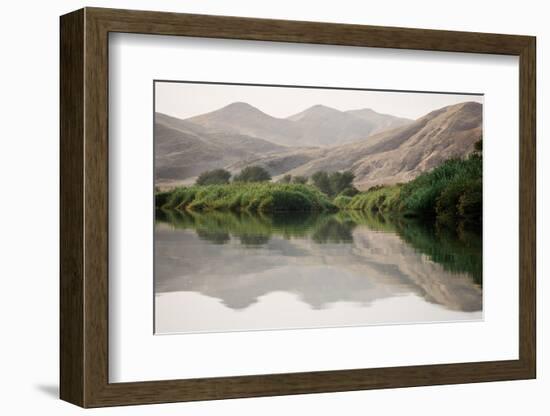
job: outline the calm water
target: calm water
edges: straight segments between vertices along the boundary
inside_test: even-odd
[[[482,319],[481,256],[481,240],[479,235],[467,232],[451,233],[410,222],[391,222],[386,219],[358,213],[261,215],[222,213],[194,214],[158,211],[155,231],[155,333],[209,332],[247,330],[477,320]]]

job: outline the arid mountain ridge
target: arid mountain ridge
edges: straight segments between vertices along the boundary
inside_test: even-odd
[[[464,157],[473,151],[475,142],[482,138],[482,105],[474,102],[465,102],[435,110],[414,121],[378,113],[370,109],[343,111],[319,105],[285,119],[272,117],[245,103],[235,103],[213,112],[183,120],[159,113],[155,113],[155,166],[157,185],[168,186],[183,183],[192,183],[194,178],[203,171],[216,168],[226,168],[234,174],[246,166],[257,165],[265,167],[274,177],[285,174],[308,176],[319,170],[333,171],[352,170],[356,176],[355,184],[360,190],[375,185],[405,182],[453,157]]]
[[[231,131],[250,136],[264,139],[280,145],[293,146],[331,146],[343,144],[362,139],[387,128],[397,127],[410,123],[412,120],[377,113],[371,110],[340,111],[323,105],[315,105],[304,111],[286,118],[279,118],[273,117],[246,103],[236,102],[215,111],[187,119],[188,121],[214,131],[226,132]]]

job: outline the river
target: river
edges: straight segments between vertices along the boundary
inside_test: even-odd
[[[334,214],[299,214],[293,213],[270,215],[219,212],[199,213],[185,213],[174,211],[158,211],[155,226],[155,333],[160,334],[280,329],[470,321],[482,320],[482,254],[480,234],[464,231],[454,232],[404,220],[394,220],[353,211]]]

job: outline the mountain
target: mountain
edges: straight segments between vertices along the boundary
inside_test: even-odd
[[[356,175],[355,184],[359,189],[366,189],[374,185],[406,182],[413,179],[421,173],[437,166],[449,158],[465,156],[473,151],[475,142],[482,138],[482,105],[474,102],[467,102],[441,108],[428,114],[412,123],[399,128],[379,133],[368,138],[344,145],[323,149],[297,151],[293,156],[296,160],[301,157],[309,159],[308,162],[287,171],[271,170],[272,166],[279,167],[283,165],[288,155],[279,156],[274,154],[256,159],[253,164],[264,166],[275,175],[280,173],[309,176],[319,170],[332,171],[350,170]],[[239,168],[245,167],[246,163],[240,161]]]
[[[262,138],[280,145],[293,146],[331,146],[343,144],[366,138],[375,132],[402,125],[411,121],[387,115],[380,114],[368,109],[345,112],[321,105],[316,105],[304,111],[286,118],[275,118],[246,103],[237,102],[212,112],[190,118],[186,121],[210,130],[216,131],[231,132]]]
[[[482,137],[482,105],[474,102],[466,102],[441,108],[403,126],[380,132],[353,142],[332,146],[308,147],[285,146],[273,143],[277,135],[296,138],[300,134],[314,135],[316,131],[330,132],[329,137],[353,137],[350,132],[359,130],[364,121],[357,122],[360,116],[385,119],[389,123],[399,122],[366,110],[352,110],[356,115],[323,106],[316,106],[285,119],[274,118],[247,104],[236,103],[214,112],[190,119],[182,120],[159,113],[155,114],[155,148],[156,180],[158,184],[172,184],[184,181],[190,182],[203,171],[216,168],[224,168],[235,174],[247,166],[256,165],[266,168],[272,176],[287,174],[309,176],[319,170],[332,171],[350,170],[356,175],[355,184],[361,191],[374,185],[387,184],[410,181],[420,174],[437,166],[449,158],[464,157],[473,151],[474,145]],[[317,132],[316,141],[322,142],[323,135]],[[340,125],[341,131],[331,125]]]
[[[373,136],[367,141],[354,143],[336,148],[324,157],[301,166],[287,173],[305,175],[309,175],[318,170],[337,170],[350,169],[356,176],[355,185],[361,189],[380,184],[391,184],[410,181],[421,173],[440,165],[443,161],[455,157],[463,157],[474,150],[474,144],[482,137],[482,107],[480,103],[468,102],[442,108],[428,114],[409,125]]]
[[[371,123],[374,127],[370,134],[378,133],[385,130],[388,130],[403,126],[411,123],[413,120],[405,118],[397,117],[391,115],[379,113],[371,109],[365,108],[367,109],[350,110],[346,112],[353,115]]]
[[[280,154],[284,153],[285,147],[257,138],[230,132],[211,132],[197,125],[160,113],[156,113],[154,130],[155,142],[155,168],[156,184],[162,184],[194,177],[206,170],[224,167],[238,161],[244,161],[253,159],[260,155],[266,156],[273,152]]]
[[[264,113],[258,109],[246,103],[237,102],[212,112],[186,119],[186,121],[202,127],[211,131],[226,132],[231,132],[256,137],[260,137],[264,139],[280,145],[304,145],[296,142],[296,138],[299,134],[297,127],[289,120],[276,118]]]
[[[321,146],[327,146],[338,145],[366,138],[381,127],[373,120],[369,120],[360,116],[355,115],[349,112],[344,112],[322,105],[316,105],[302,112],[286,118],[292,121],[299,127],[300,135],[297,139],[301,142],[310,142],[309,144]]]

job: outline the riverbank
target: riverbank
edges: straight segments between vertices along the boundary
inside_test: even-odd
[[[280,212],[315,212],[360,211],[396,217],[414,217],[424,221],[433,222],[454,226],[458,224],[480,228],[482,221],[482,157],[473,153],[469,158],[448,160],[441,165],[405,184],[378,186],[352,196],[341,194],[331,198],[311,184],[278,183],[268,182],[240,182],[217,185],[195,185],[187,187],[178,187],[168,191],[155,193],[155,208],[173,209],[199,212],[208,211],[225,211],[267,213]]]
[[[431,171],[421,174],[415,179],[405,184],[375,187],[365,192],[361,192],[353,197],[341,196],[336,197],[333,202],[340,210],[355,210],[381,213],[385,215],[412,217],[427,221],[433,221],[449,225],[462,223],[468,226],[480,227],[482,222],[482,158],[475,153],[465,160],[457,159],[449,160]]]
[[[337,211],[336,207],[327,196],[312,186],[301,184],[286,184],[266,182],[259,183],[235,183],[219,185],[193,186],[176,188],[170,191],[157,193],[155,197],[155,207],[162,208],[195,211],[212,211],[275,212],[293,211],[301,212],[320,211],[324,212]]]

